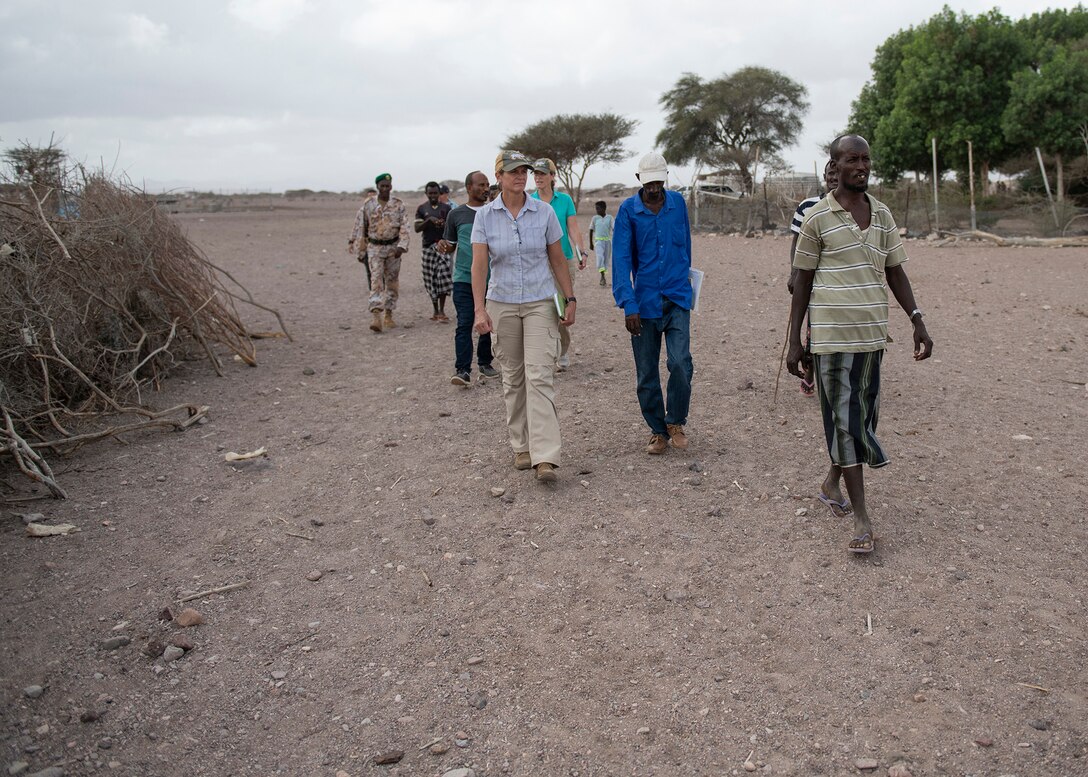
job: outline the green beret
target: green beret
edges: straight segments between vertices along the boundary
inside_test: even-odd
[[[378,175],[375,179],[375,185],[379,184],[382,180],[387,180],[392,181],[392,176],[388,173],[383,173]]]

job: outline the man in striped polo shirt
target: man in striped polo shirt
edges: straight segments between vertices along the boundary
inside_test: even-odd
[[[880,468],[889,462],[875,435],[879,412],[880,366],[888,335],[888,288],[913,323],[914,360],[929,359],[933,346],[902,263],[908,259],[889,209],[867,193],[871,165],[868,141],[857,135],[844,135],[832,141],[831,156],[839,175],[838,187],[809,211],[803,222],[793,262],[796,271],[787,362],[790,373],[804,377],[805,357],[801,339],[801,323],[807,311],[811,329],[811,348],[831,466],[821,486],[820,499],[838,515],[854,512],[854,536],[847,548],[856,554],[872,553],[875,537],[865,500],[862,464]],[[839,479],[845,480],[849,501],[843,498]]]

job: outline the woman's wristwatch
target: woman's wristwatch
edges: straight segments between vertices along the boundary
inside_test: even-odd
[[[565,297],[565,303],[568,304],[572,302],[577,302],[577,300],[575,296]]]

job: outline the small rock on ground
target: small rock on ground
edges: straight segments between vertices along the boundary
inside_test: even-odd
[[[128,645],[131,641],[129,637],[125,636],[117,636],[103,641],[101,644],[102,650],[112,651]]]
[[[312,582],[316,582],[322,579],[323,573],[319,570],[313,570],[306,575],[307,580]]]
[[[855,759],[855,765],[858,770],[867,771],[878,769],[879,763],[876,759],[865,757]]]
[[[439,742],[432,745],[429,749],[430,752],[435,755],[442,755],[448,752],[450,748],[449,744],[445,742]]]
[[[906,765],[901,763],[897,763],[889,768],[888,777],[913,777],[912,773]]]
[[[473,769],[466,767],[461,767],[444,772],[442,777],[475,777],[475,772]]]
[[[26,777],[64,777],[65,773],[64,768],[53,766],[28,775]]]
[[[193,608],[186,608],[175,617],[175,622],[180,626],[184,628],[200,625],[204,623],[204,618],[200,612]]]
[[[375,757],[374,762],[377,765],[390,765],[398,763],[404,756],[404,752],[399,750],[391,750],[380,754]]]
[[[24,688],[23,692],[26,697],[33,699],[39,698],[44,692],[44,688],[39,685],[31,685]]]
[[[179,659],[186,653],[183,649],[174,645],[170,645],[164,649],[163,656],[163,660],[168,663]]]
[[[194,649],[195,646],[192,640],[188,635],[181,633],[177,633],[171,636],[170,641],[171,646],[179,648],[187,652]]]

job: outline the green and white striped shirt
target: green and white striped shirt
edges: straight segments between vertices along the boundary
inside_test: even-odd
[[[811,331],[811,351],[818,354],[841,352],[869,352],[885,348],[888,331],[888,295],[885,282],[885,268],[900,265],[907,257],[890,211],[884,204],[866,193],[871,209],[871,224],[866,230],[860,229],[852,216],[830,194],[810,208],[803,222],[793,262],[795,268],[815,271],[808,312]]]

